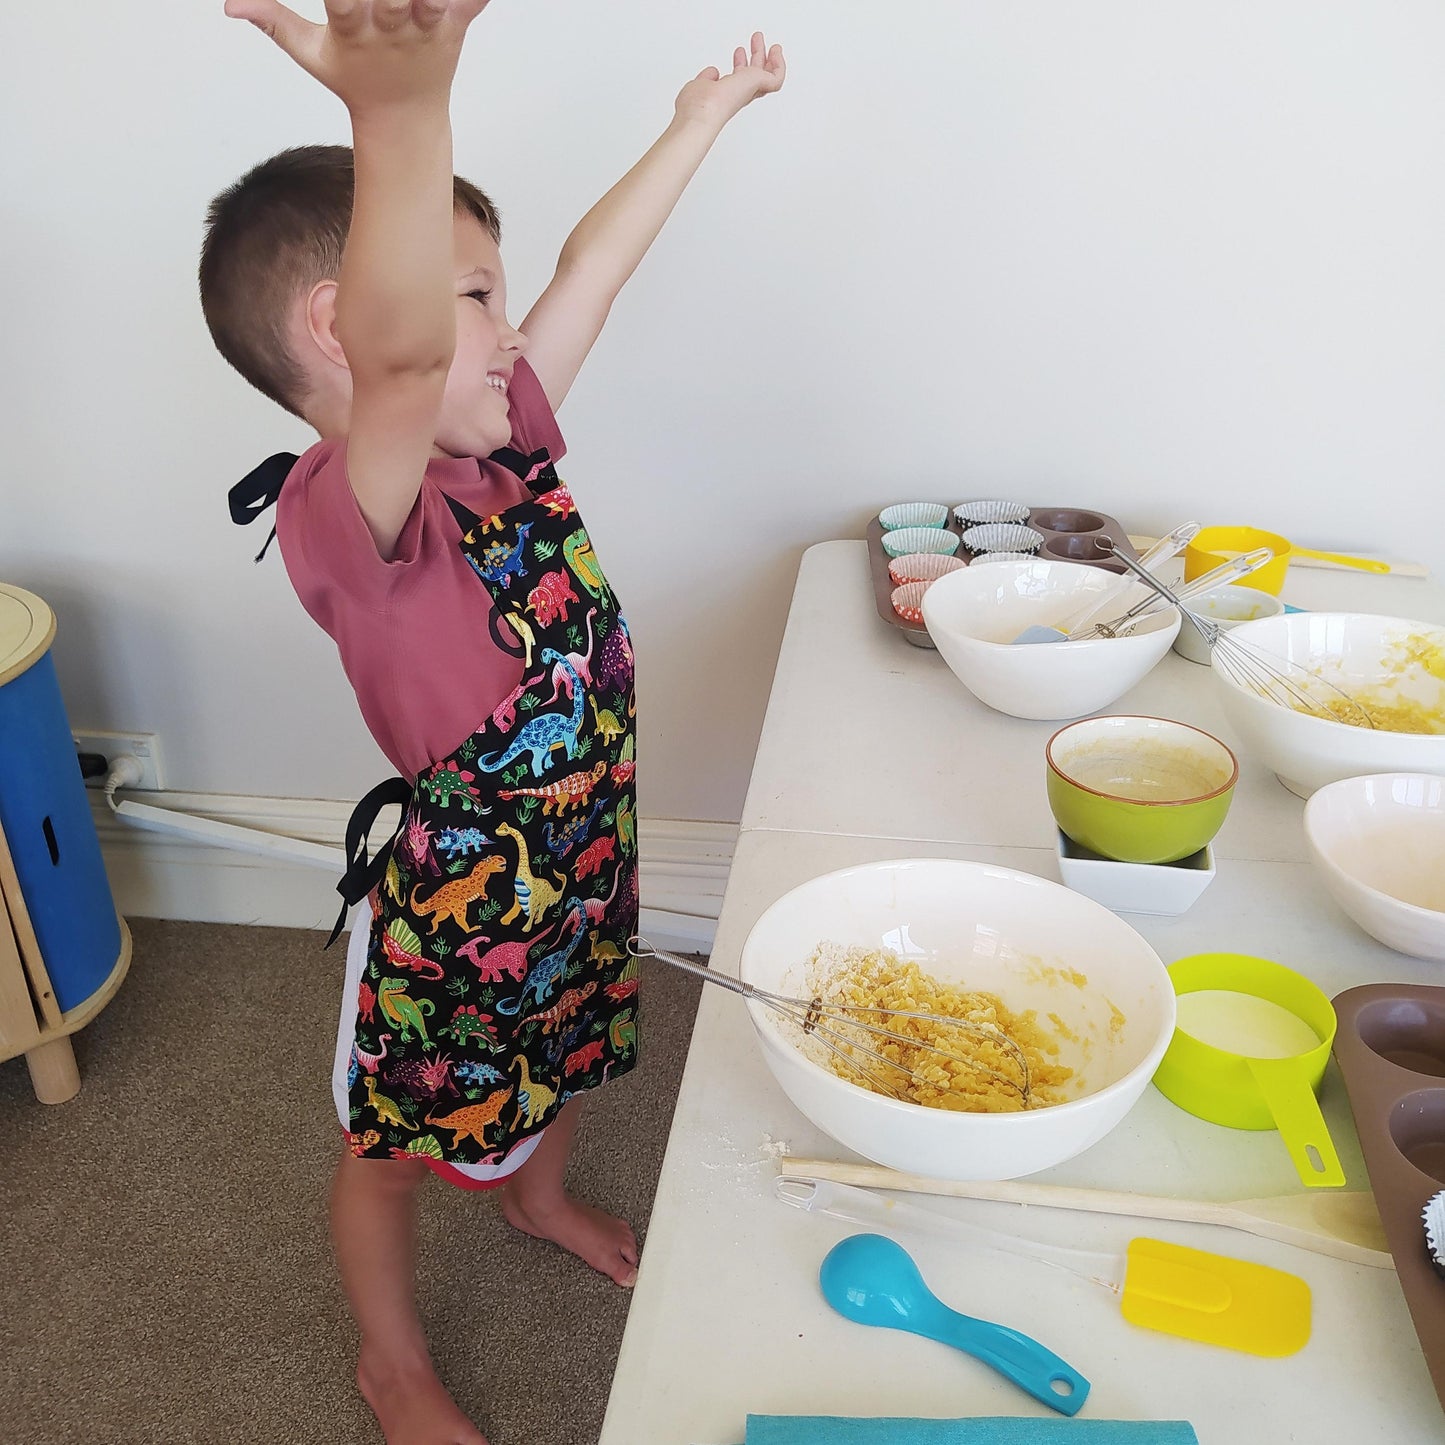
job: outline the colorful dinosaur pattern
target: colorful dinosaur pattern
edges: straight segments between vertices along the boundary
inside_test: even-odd
[[[431,921],[430,933],[436,935],[444,919],[451,919],[465,931],[469,926],[467,916],[472,904],[485,898],[488,878],[506,869],[506,861],[500,854],[483,857],[465,877],[438,886],[423,903],[418,897],[419,885],[412,890],[410,905],[412,912],[426,915]]]
[[[486,836],[480,829],[469,827],[462,829],[445,828],[437,835],[435,846],[438,852],[444,854],[449,862],[473,854],[480,854],[482,850],[494,841]]]
[[[448,499],[462,529],[461,551],[492,604],[502,647],[515,635],[521,675],[467,740],[422,771],[403,814],[400,832],[371,897],[373,910],[353,1037],[345,1058],[351,1148],[368,1157],[492,1164],[546,1125],[563,1102],[630,1069],[636,1052],[637,966],[625,947],[636,931],[637,878],[633,657],[630,634],[568,490],[544,458],[516,459],[528,498],[483,520]]]
[[[592,770],[575,772],[555,782],[533,788],[499,789],[497,797],[504,799],[529,796],[543,798],[543,816],[549,814],[554,807],[559,818],[569,809],[582,806],[607,772],[607,764],[601,761]]]

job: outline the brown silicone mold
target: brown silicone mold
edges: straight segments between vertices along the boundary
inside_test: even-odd
[[[1333,1050],[1345,1082],[1369,1178],[1406,1301],[1437,1393],[1445,1406],[1445,1281],[1435,1273],[1429,1259],[1421,1214],[1427,1199],[1445,1187],[1445,987],[1397,984],[1373,984],[1344,991],[1333,1000],[1339,1024]]]
[[[1118,519],[1094,510],[1057,507],[1030,507],[1025,523],[1045,537],[1035,556],[1040,559],[1079,562],[1120,574],[1128,570],[1116,558],[1096,551],[1094,537],[1107,533],[1131,556],[1138,557]],[[896,584],[887,571],[890,559],[880,543],[884,530],[875,512],[866,529],[871,574],[878,614],[913,644],[925,647],[934,646],[923,623],[909,621],[895,613],[891,598]],[[959,538],[968,525],[960,522],[950,504],[945,528]],[[966,565],[973,559],[961,545],[956,555]]]

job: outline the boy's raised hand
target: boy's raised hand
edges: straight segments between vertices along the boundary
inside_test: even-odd
[[[785,79],[786,67],[781,46],[776,44],[767,49],[762,31],[752,35],[750,51],[740,46],[735,50],[733,69],[729,75],[721,75],[717,67],[708,67],[684,87],[677,97],[676,112],[680,118],[706,120],[721,127],[753,99],[780,89]]]
[[[339,97],[352,113],[430,99],[446,101],[467,28],[490,0],[325,0],[326,24],[311,23],[276,0],[225,0],[226,15],[248,21],[266,33],[300,67]]]

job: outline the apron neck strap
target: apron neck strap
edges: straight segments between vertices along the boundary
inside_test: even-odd
[[[535,492],[548,491],[559,483],[547,449],[543,448],[531,453],[524,453],[509,447],[503,447],[490,454],[488,459],[500,463],[515,474]]]
[[[481,525],[483,519],[448,493],[442,493],[464,537]]]

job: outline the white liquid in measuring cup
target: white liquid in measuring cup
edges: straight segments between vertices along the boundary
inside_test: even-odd
[[[1216,1048],[1253,1058],[1285,1058],[1307,1053],[1318,1047],[1320,1040],[1308,1023],[1278,1004],[1251,995],[1225,990],[1202,990],[1179,995],[1177,1002],[1177,1027],[1189,1036]]]

